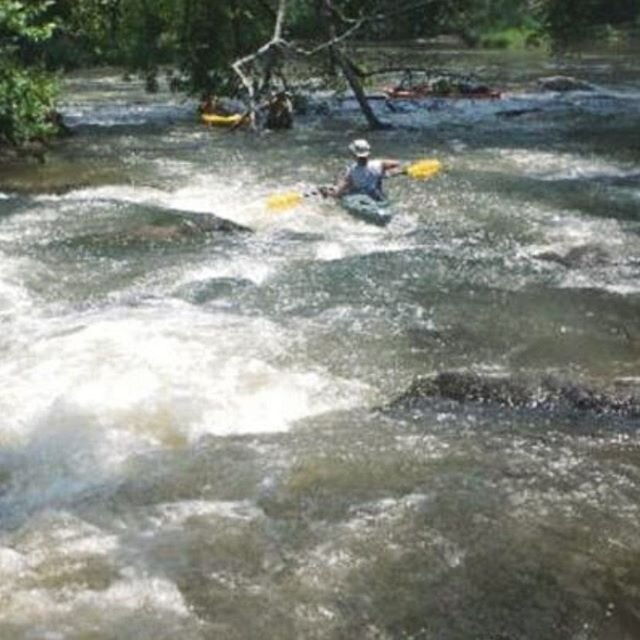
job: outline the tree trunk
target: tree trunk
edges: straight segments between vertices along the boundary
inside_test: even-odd
[[[334,52],[336,62],[352,90],[359,104],[360,108],[368,123],[371,129],[378,130],[391,128],[390,123],[385,123],[378,119],[371,107],[365,93],[360,80],[354,70],[351,61],[343,54],[337,50]]]
[[[339,67],[346,80],[354,94],[362,112],[366,119],[371,129],[384,129],[391,128],[389,124],[381,122],[374,113],[367,99],[361,82],[354,70],[355,65],[341,52],[336,44],[330,44],[328,48],[331,62]],[[330,0],[322,0],[321,15],[327,26],[329,39],[330,43],[337,41],[337,37],[335,25],[332,14]]]

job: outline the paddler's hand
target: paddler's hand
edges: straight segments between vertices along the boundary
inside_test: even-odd
[[[334,197],[335,197],[335,188],[331,186],[320,186],[319,188],[318,186],[318,191],[323,198]]]

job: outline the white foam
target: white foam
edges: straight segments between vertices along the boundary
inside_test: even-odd
[[[568,212],[561,216],[557,214],[548,232],[548,238],[553,241],[558,242],[565,247],[578,246],[595,242],[612,246],[619,246],[626,240],[620,228],[619,223],[615,220],[585,218]]]
[[[61,109],[65,122],[68,126],[73,127],[85,125],[108,127],[119,126],[138,126],[153,123],[171,123],[176,121],[193,119],[193,105],[169,104],[165,103],[135,104],[128,103],[120,104],[106,104],[68,104]]]
[[[181,273],[180,279],[175,282],[176,286],[191,284],[195,282],[205,282],[212,279],[227,278],[248,280],[256,284],[261,284],[274,275],[278,270],[280,262],[275,260],[259,262],[254,259],[241,259],[237,258],[232,261],[225,259],[214,263]]]
[[[24,555],[10,548],[4,547],[0,547],[0,582],[6,585],[8,580],[12,580],[24,573],[29,563],[28,558]]]
[[[35,266],[29,258],[10,258],[3,256],[0,252],[0,320],[18,319],[27,317],[32,311],[32,301],[23,279],[23,274],[29,273]],[[2,342],[2,337],[0,337],[0,345]]]
[[[191,213],[212,214],[243,224],[252,225],[264,219],[263,202],[259,197],[248,192],[240,179],[225,180],[224,176],[201,174],[195,178],[191,178],[188,184],[173,190],[167,190],[141,185],[122,185],[118,184],[78,189],[59,196],[52,195],[40,196],[36,200],[43,202],[53,201],[72,203],[110,201],[155,206],[160,208],[180,210]],[[186,172],[184,166],[181,171]]]
[[[107,629],[118,637],[157,638],[163,630],[172,630],[174,635],[196,621],[176,584],[166,577],[155,575],[145,567],[128,566],[126,558],[121,556],[121,538],[64,510],[45,510],[34,515],[10,538],[12,546],[0,546],[0,598],[3,604],[0,614],[0,636],[7,626],[15,630],[15,638],[24,629],[25,635],[20,637],[65,638],[72,627],[74,635],[94,635],[97,630]],[[86,584],[87,579],[95,579],[98,589]]]
[[[0,410],[5,417],[0,438],[33,438],[38,429],[57,422],[60,429],[98,430],[112,435],[98,438],[104,448],[105,461],[118,461],[134,440],[141,446],[155,446],[198,437],[205,433],[221,434],[282,431],[288,429],[295,420],[331,409],[352,406],[361,401],[366,390],[356,382],[338,379],[317,368],[289,367],[278,364],[280,355],[288,351],[290,337],[282,328],[264,320],[223,316],[215,317],[187,306],[168,309],[162,305],[147,309],[111,311],[110,315],[89,316],[73,332],[45,334],[26,346],[20,357],[0,364],[0,378],[4,392],[0,398]],[[124,446],[114,444],[124,438]]]
[[[110,200],[118,201],[128,203],[147,204],[160,204],[164,202],[168,196],[166,191],[150,187],[131,185],[103,185],[105,186],[83,188],[71,191],[62,195],[53,195],[49,194],[41,196],[37,196],[34,200],[42,202],[70,202],[74,203],[79,201],[86,202]]]
[[[539,178],[551,180],[585,178],[610,177],[625,177],[637,173],[637,168],[615,164],[598,156],[586,157],[570,153],[564,153],[517,149],[493,149],[488,152],[507,162],[511,170],[516,169],[528,175],[534,175]]]
[[[183,501],[163,504],[155,508],[155,514],[152,519],[156,527],[163,530],[168,526],[181,528],[188,519],[195,517],[205,518],[209,517],[240,521],[252,521],[263,517],[263,512],[249,501],[221,501],[187,500]]]
[[[28,630],[28,636],[55,640],[67,638],[69,628],[73,628],[75,635],[94,635],[98,629],[118,634],[134,634],[130,637],[150,639],[159,637],[169,630],[176,634],[184,630],[186,624],[195,624],[188,607],[176,585],[165,578],[132,575],[112,584],[105,590],[92,590],[33,588],[24,587],[5,594],[1,621],[7,624]]]

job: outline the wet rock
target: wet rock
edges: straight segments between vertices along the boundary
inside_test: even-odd
[[[497,116],[503,118],[514,118],[534,114],[538,114],[543,112],[543,109],[535,107],[530,108],[516,109],[505,110],[507,111],[498,112]]]
[[[564,410],[623,416],[631,418],[640,417],[640,384],[627,383],[606,388],[549,377],[538,379],[519,378],[508,375],[485,375],[464,371],[449,371],[416,379],[407,391],[391,403],[390,407],[410,405],[426,399],[446,399],[464,403],[490,404],[503,407],[555,411]]]
[[[177,296],[194,304],[205,304],[212,301],[225,298],[232,299],[242,292],[252,289],[255,285],[252,281],[240,278],[226,278],[213,278],[203,281],[194,282],[183,285],[175,292]]]
[[[551,76],[538,79],[537,84],[539,88],[543,90],[560,92],[581,91],[594,91],[595,87],[589,83],[570,76]]]
[[[132,224],[125,229],[114,231],[100,231],[59,241],[53,241],[48,245],[53,248],[59,247],[76,251],[84,249],[99,253],[135,249],[153,249],[188,242],[196,241],[210,234],[227,234],[252,233],[251,229],[226,219],[218,217],[212,214],[200,215],[177,211],[172,214],[170,209],[152,214],[151,219]],[[143,207],[138,212],[143,213]]]
[[[112,235],[113,239],[121,243],[136,242],[172,242],[196,237],[211,233],[251,233],[250,228],[212,214],[191,214],[181,211],[164,210],[150,221]]]
[[[118,239],[129,241],[158,242],[172,242],[212,233],[246,233],[252,231],[248,228],[226,219],[210,215],[198,221],[186,218],[169,224],[143,224],[120,234]]]
[[[564,254],[553,251],[542,252],[534,255],[536,259],[560,264],[569,269],[585,267],[600,266],[610,263],[611,257],[607,251],[596,245],[584,245],[572,248]]]
[[[190,214],[176,210],[176,215],[181,218],[181,227],[187,233],[191,232],[198,233],[220,232],[231,233],[235,232],[240,233],[250,233],[253,231],[248,227],[224,218],[211,214]]]

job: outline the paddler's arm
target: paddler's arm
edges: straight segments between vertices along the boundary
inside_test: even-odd
[[[379,162],[381,162],[384,174],[391,176],[402,174],[406,171],[406,167],[401,166],[404,164],[401,161],[393,159],[384,159]]]
[[[319,190],[323,197],[330,197],[339,198],[346,194],[349,190],[351,185],[350,178],[347,172],[344,177],[335,185],[322,187],[321,186]]]

